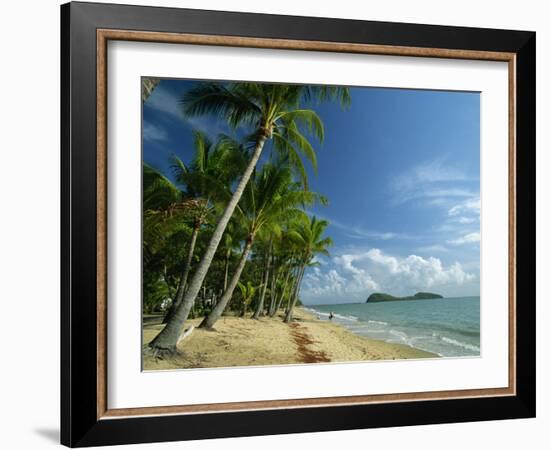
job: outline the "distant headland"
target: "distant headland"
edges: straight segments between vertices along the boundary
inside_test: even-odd
[[[444,297],[436,293],[423,292],[419,292],[411,296],[398,297],[383,293],[374,293],[369,296],[366,302],[368,303],[393,301],[414,300],[439,299]]]

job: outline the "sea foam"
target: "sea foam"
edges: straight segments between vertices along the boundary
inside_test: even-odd
[[[480,348],[474,345],[465,343],[443,336],[441,336],[441,340],[449,344],[469,350],[475,352],[479,352]]]
[[[350,315],[342,315],[337,313],[333,313],[333,317],[340,320],[356,322],[359,320],[357,317]],[[327,317],[325,318],[331,317],[329,313],[319,311],[312,308],[304,308],[304,309],[321,317]]]

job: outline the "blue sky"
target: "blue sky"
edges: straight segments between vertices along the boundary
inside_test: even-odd
[[[329,206],[314,207],[311,212],[329,221],[328,233],[334,240],[330,258],[319,258],[320,266],[308,269],[301,292],[302,299],[308,304],[362,302],[374,291],[402,295],[427,290],[447,296],[479,295],[480,235],[479,218],[480,98],[478,93],[372,88],[351,88],[351,107],[346,110],[335,104],[308,105],[317,111],[326,127],[324,144],[315,143],[318,157],[318,174],[308,168],[310,189],[328,196]],[[169,175],[169,156],[175,153],[187,162],[192,156],[192,130],[197,128],[214,136],[220,133],[240,135],[215,118],[207,117],[184,119],[179,112],[178,99],[195,82],[180,80],[163,80],[143,106],[143,157],[145,162]]]

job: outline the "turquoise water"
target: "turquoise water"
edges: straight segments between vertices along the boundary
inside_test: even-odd
[[[334,315],[333,321],[340,324],[356,334],[393,343],[398,343],[435,353],[443,357],[480,356],[480,297],[464,297],[427,300],[413,300],[377,303],[321,305],[308,305],[304,307],[313,312],[322,320],[328,320],[328,315],[332,311]]]

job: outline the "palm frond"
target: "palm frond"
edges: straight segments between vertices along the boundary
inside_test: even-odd
[[[196,130],[193,132],[195,153],[193,161],[193,169],[196,171],[205,171],[209,164],[209,159],[212,146],[212,143],[205,133],[201,131]]]
[[[311,163],[315,173],[317,173],[317,160],[316,153],[308,139],[301,134],[298,128],[294,122],[289,122],[283,130],[283,135],[286,141],[290,143],[293,147],[301,152]]]
[[[282,158],[284,160],[288,162],[288,164],[292,169],[295,174],[300,180],[305,189],[308,189],[308,181],[307,172],[298,151],[288,139],[279,132],[273,132],[273,143],[275,148]]]
[[[177,155],[173,154],[170,158],[171,165],[170,166],[173,175],[176,179],[178,183],[186,184],[186,177],[189,172],[189,168],[186,165]]]
[[[315,100],[321,102],[334,101],[338,101],[343,108],[347,108],[351,103],[351,96],[348,88],[339,86],[311,85],[307,85],[303,87],[302,93],[304,101],[309,102]]]
[[[145,163],[143,166],[142,178],[143,192],[143,206],[144,210],[153,209],[161,209],[166,208],[171,204],[180,201],[183,195],[180,189],[177,188],[170,180],[155,169]]]
[[[308,109],[296,109],[298,110],[285,111],[281,112],[278,118],[282,119],[286,123],[294,123],[299,126],[303,127],[308,130],[309,133],[315,135],[320,142],[323,142],[324,138],[324,126],[320,118],[315,111]]]
[[[181,109],[185,117],[196,116],[201,116],[210,114],[225,118],[232,127],[236,127],[242,124],[248,125],[252,125],[256,124],[261,116],[261,109],[250,99],[249,90],[245,89],[237,83],[232,84],[229,88],[219,83],[213,82],[203,82],[185,93],[180,100]]]

